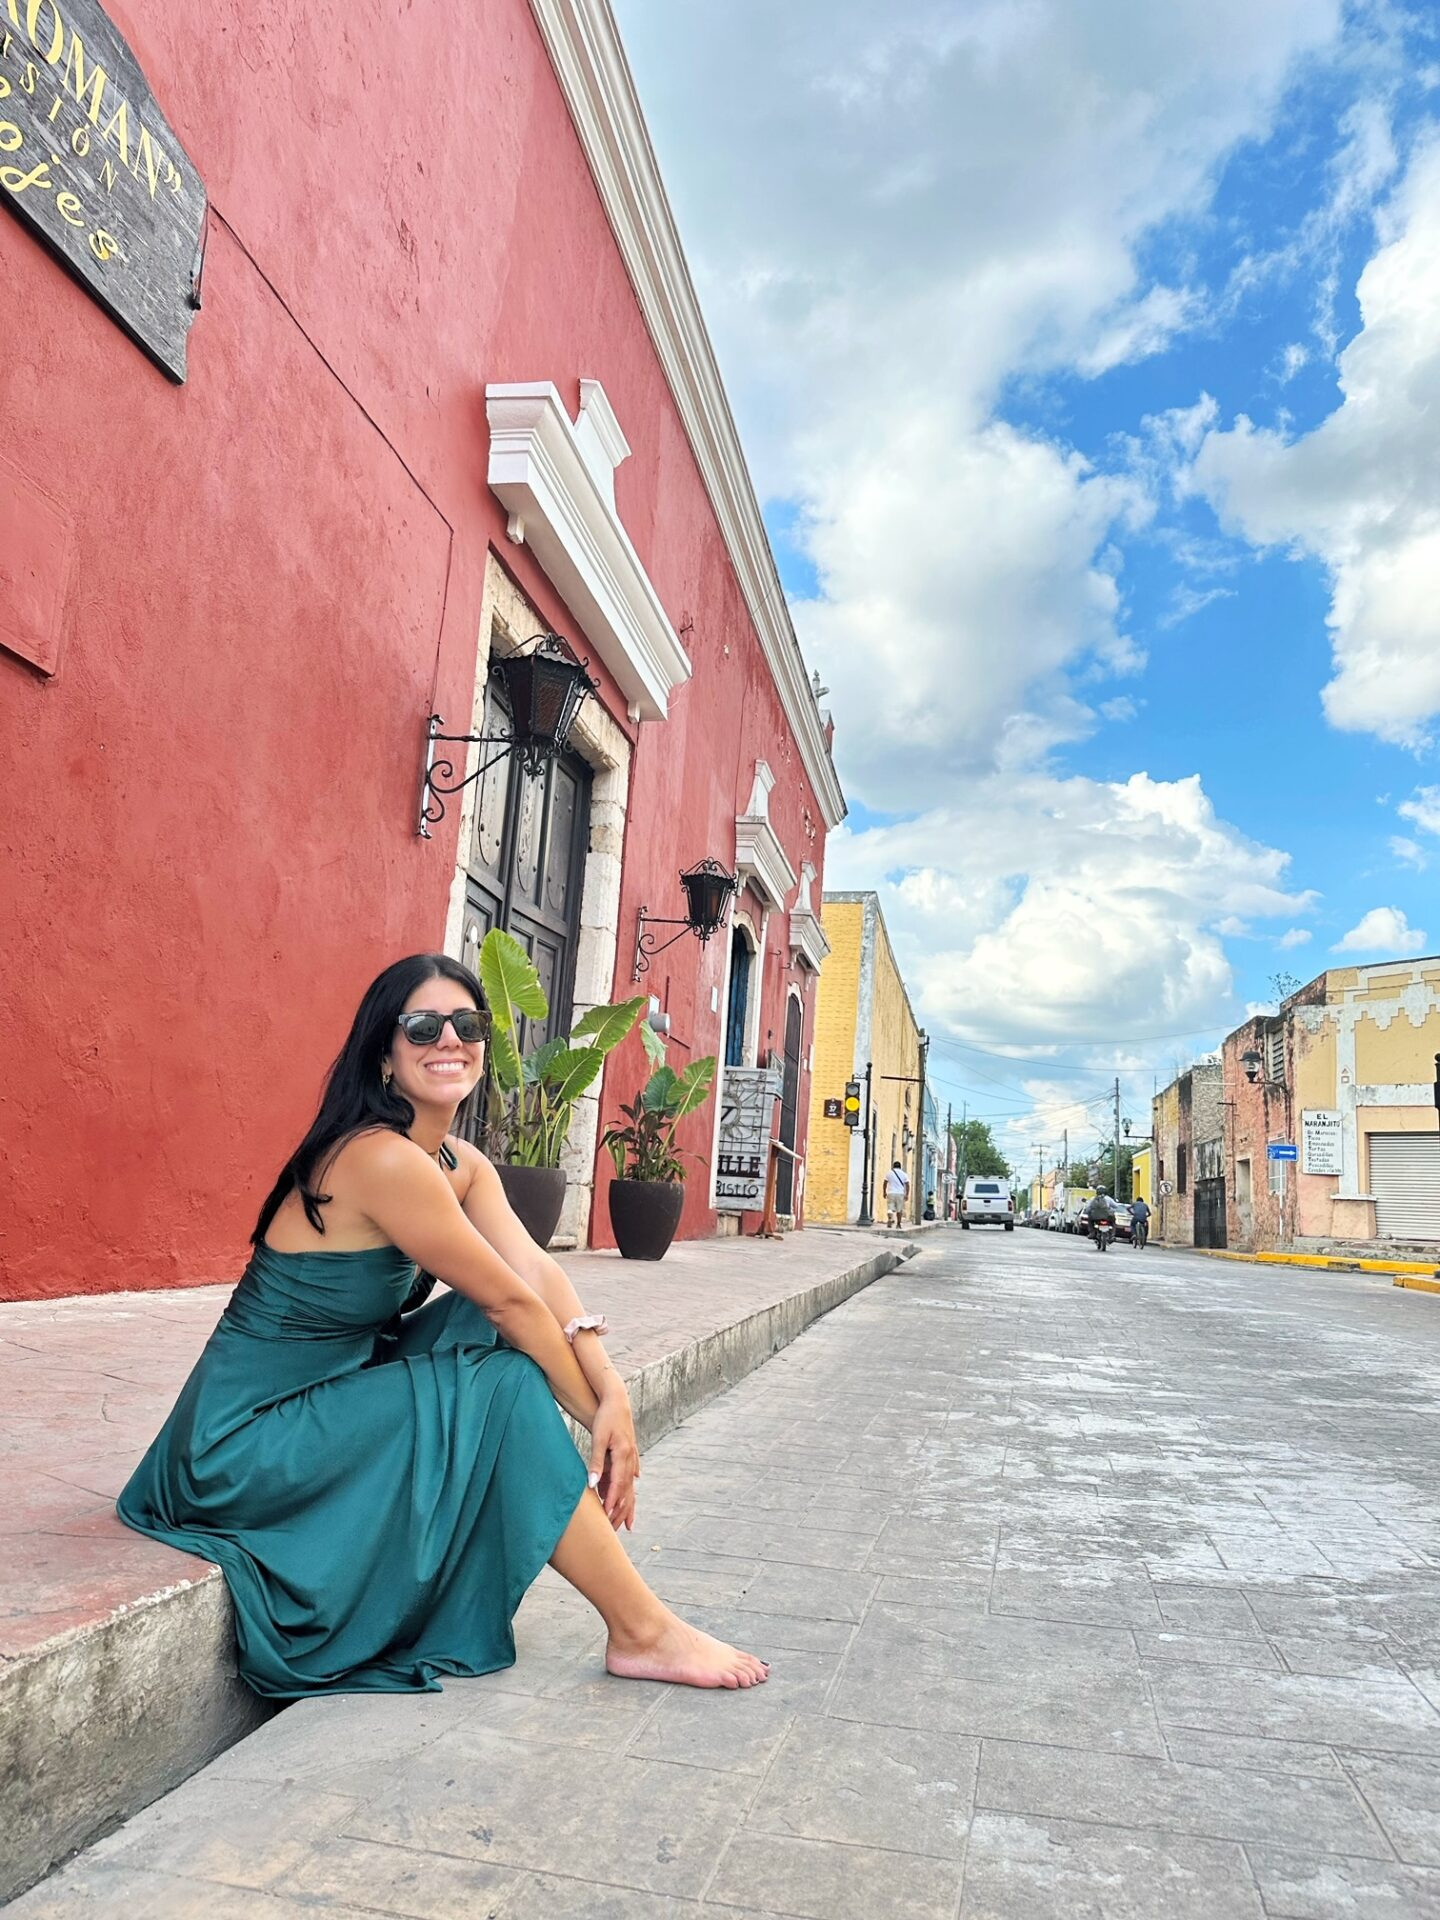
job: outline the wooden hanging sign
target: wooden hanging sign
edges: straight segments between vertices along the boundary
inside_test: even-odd
[[[0,199],[38,236],[138,344],[177,382],[185,380],[187,336],[198,302],[207,206],[204,185],[165,118],[127,42],[95,0],[0,0]]]

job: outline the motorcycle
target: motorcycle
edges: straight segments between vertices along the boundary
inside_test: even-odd
[[[1108,1251],[1111,1243],[1115,1237],[1116,1229],[1112,1221],[1097,1220],[1093,1223],[1091,1231],[1096,1249],[1101,1252]]]

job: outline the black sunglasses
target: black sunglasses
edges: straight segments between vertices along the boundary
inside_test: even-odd
[[[451,1024],[457,1039],[463,1043],[472,1044],[486,1040],[490,1030],[489,1013],[473,1008],[463,1008],[446,1014],[430,1010],[418,1010],[401,1014],[396,1022],[408,1041],[417,1046],[432,1044],[440,1039],[447,1021]]]

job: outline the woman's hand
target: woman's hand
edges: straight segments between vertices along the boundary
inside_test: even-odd
[[[603,1394],[591,1429],[591,1472],[599,1474],[597,1490],[610,1522],[617,1532],[623,1527],[633,1530],[640,1463],[631,1407],[624,1386],[618,1383]]]

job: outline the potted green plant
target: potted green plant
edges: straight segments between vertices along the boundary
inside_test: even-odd
[[[698,1059],[679,1073],[665,1063],[663,1042],[646,1025],[639,1029],[655,1070],[633,1103],[620,1105],[627,1124],[610,1126],[602,1138],[614,1161],[616,1177],[607,1191],[610,1217],[619,1252],[628,1259],[659,1260],[668,1250],[679,1224],[686,1194],[685,1159],[691,1156],[674,1144],[679,1122],[705,1102],[714,1083],[717,1063],[714,1055]]]
[[[477,966],[492,1017],[485,1141],[511,1205],[539,1246],[549,1245],[563,1208],[568,1175],[560,1164],[578,1100],[597,1081],[608,1053],[631,1032],[647,1000],[643,995],[621,1004],[592,1007],[575,1025],[569,1036],[553,1038],[523,1056],[520,1047],[520,1022],[548,1020],[549,1004],[534,963],[514,936],[498,927],[485,936]]]

